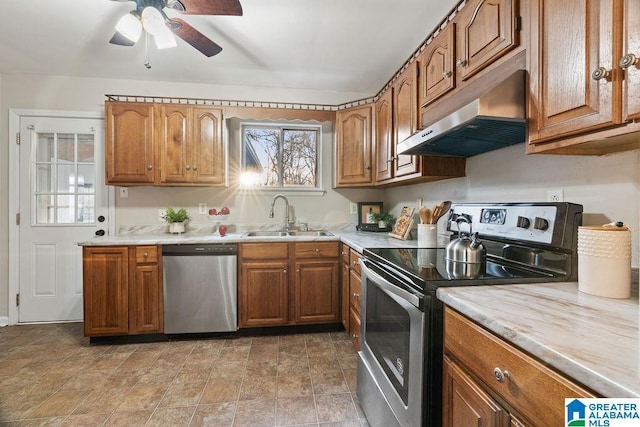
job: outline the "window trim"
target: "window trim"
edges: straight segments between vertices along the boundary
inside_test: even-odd
[[[239,192],[257,194],[263,193],[268,194],[283,193],[281,192],[300,195],[324,195],[326,191],[323,186],[323,163],[322,159],[323,155],[323,130],[322,123],[315,122],[311,123],[298,121],[263,121],[239,120],[239,137],[240,165],[238,174]],[[246,127],[267,127],[278,128],[281,130],[314,130],[317,132],[316,151],[316,186],[299,188],[297,187],[246,187],[240,184],[240,177],[244,170],[246,150],[245,151],[244,131]]]

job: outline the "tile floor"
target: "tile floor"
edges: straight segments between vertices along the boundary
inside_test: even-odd
[[[355,394],[356,372],[356,355],[346,333],[322,333],[114,345],[90,344],[82,334],[82,323],[66,324],[25,325],[0,328],[0,425],[5,426],[188,426],[368,426]]]

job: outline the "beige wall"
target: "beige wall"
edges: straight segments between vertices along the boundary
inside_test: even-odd
[[[524,143],[467,159],[466,177],[428,184],[407,186],[387,191],[385,202],[398,213],[403,205],[415,205],[418,197],[422,197],[426,206],[435,204],[442,200],[481,202],[493,201],[508,202],[524,202],[547,201],[547,189],[563,189],[565,201],[582,204],[585,212],[583,223],[600,225],[613,221],[622,221],[632,228],[633,250],[632,266],[639,266],[638,255],[638,232],[640,228],[639,208],[640,204],[640,151],[635,151],[600,157],[578,156],[526,155]],[[441,221],[438,229],[443,233],[445,223]]]

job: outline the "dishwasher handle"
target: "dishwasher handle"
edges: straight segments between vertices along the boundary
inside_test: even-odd
[[[237,255],[238,251],[238,244],[184,244],[182,245],[166,245],[162,247],[162,252],[163,256],[220,256]]]

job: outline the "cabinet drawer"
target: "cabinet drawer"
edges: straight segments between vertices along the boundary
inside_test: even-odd
[[[249,243],[240,245],[240,253],[242,259],[256,259],[260,260],[275,259],[284,259],[288,258],[288,246],[286,242],[278,243]]]
[[[339,256],[339,242],[304,242],[295,244],[295,252],[296,258],[306,258],[329,257],[335,258]]]
[[[360,348],[360,325],[361,325],[359,313],[356,313],[352,308],[350,311],[349,329],[349,333],[352,343],[353,348],[358,352]]]
[[[353,270],[350,272],[349,289],[349,293],[350,307],[358,313],[359,316],[361,309],[361,278]]]
[[[350,264],[352,269],[359,275],[361,275],[361,269],[360,265],[358,261],[362,256],[360,253],[352,249],[351,248],[350,255]]]
[[[153,263],[157,263],[159,258],[158,256],[159,248],[158,246],[136,246],[135,250],[136,258],[136,264]]]
[[[466,368],[470,373],[519,413],[541,426],[562,425],[564,418],[564,398],[579,397],[594,397],[592,393],[581,387],[487,331],[453,310],[445,308],[445,353]],[[509,372],[501,383],[495,378],[494,369],[499,369],[502,374]]]

